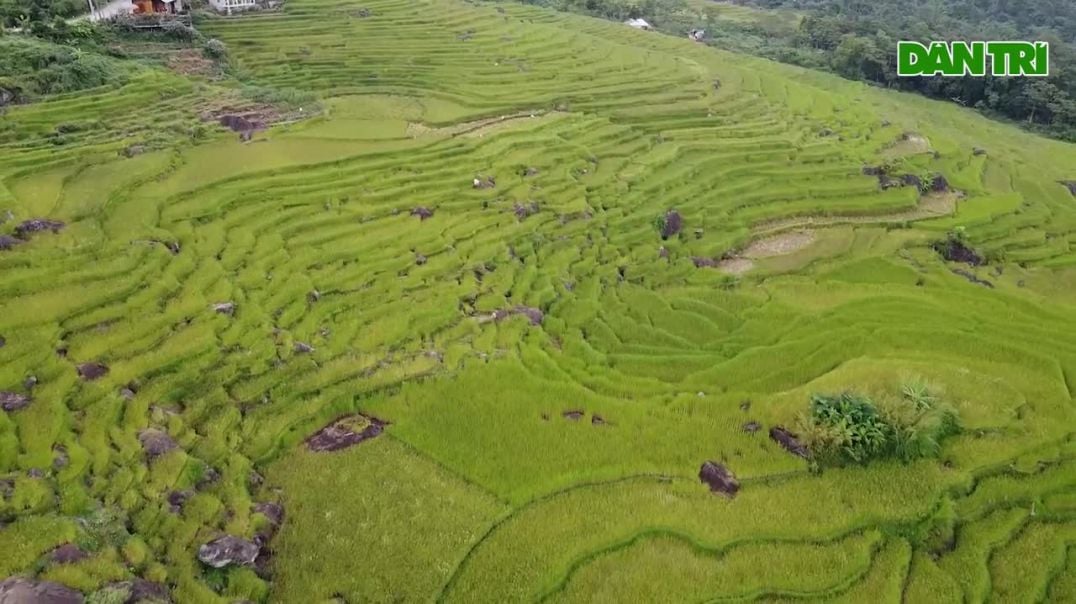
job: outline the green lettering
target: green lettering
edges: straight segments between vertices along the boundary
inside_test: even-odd
[[[963,75],[986,76],[986,43],[976,41],[971,43],[961,42],[953,42],[952,47],[952,53],[954,72],[948,75]]]
[[[924,75],[924,66],[928,60],[929,54],[927,47],[920,43],[915,41],[900,41],[898,44],[898,76],[917,76]]]

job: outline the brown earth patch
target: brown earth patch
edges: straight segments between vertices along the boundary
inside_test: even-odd
[[[808,231],[799,231],[780,234],[756,240],[747,246],[740,256],[751,259],[759,259],[792,254],[808,246],[815,241],[815,233]]]
[[[755,265],[753,261],[745,258],[734,257],[722,260],[717,264],[717,268],[723,272],[730,275],[741,275],[753,269]]]
[[[191,76],[199,76],[216,79],[224,75],[217,61],[207,58],[199,49],[181,49],[169,54],[166,63],[167,68],[182,75]]]

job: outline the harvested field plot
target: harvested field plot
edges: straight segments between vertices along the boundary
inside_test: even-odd
[[[320,98],[315,117],[240,98],[227,78],[189,57],[181,70],[140,66],[125,82],[6,108],[0,122],[0,579],[0,595],[52,590],[71,601],[276,602],[528,602],[781,600],[952,602],[1070,600],[1076,592],[1076,247],[1076,150],[959,109],[603,21],[512,3],[447,0],[290,0],[282,11],[199,19],[198,28],[228,46],[232,68],[265,89],[310,91]]]

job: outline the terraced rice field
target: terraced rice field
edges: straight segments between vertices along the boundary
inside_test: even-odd
[[[21,573],[90,593],[136,577],[165,587],[175,602],[412,602],[813,600],[919,602],[1076,601],[1076,197],[1059,181],[1076,180],[1076,147],[1044,140],[955,108],[604,22],[506,3],[447,0],[291,0],[283,12],[203,20],[199,28],[229,45],[235,63],[261,85],[316,91],[325,101],[322,116],[257,132],[249,144],[220,129],[191,142],[199,112],[220,90],[179,76],[146,69],[124,86],[17,108],[0,117],[0,208],[12,211],[4,229],[39,216],[67,223],[0,252],[0,390],[28,395],[29,405],[0,415],[0,578]],[[793,424],[813,392],[889,392],[912,375],[930,382],[956,409],[964,426],[935,459],[816,470],[766,437],[766,429]],[[313,451],[303,442],[329,422],[356,412],[388,423],[376,437],[336,452]],[[224,534],[265,541],[256,564],[213,569],[198,561],[199,546]],[[904,174],[943,175],[954,192],[923,194],[915,186],[883,189],[862,168],[886,162]],[[930,246],[958,226],[989,263],[976,267],[944,261]],[[707,459],[726,464],[742,485],[734,498],[715,496],[697,477]],[[682,232],[663,240],[656,223],[672,209],[682,217]],[[50,552],[73,541],[89,556],[60,564]],[[90,380],[75,371],[84,362],[107,366],[107,374]],[[60,146],[50,134],[61,122],[81,124]],[[127,158],[130,145],[146,145],[148,152]]]

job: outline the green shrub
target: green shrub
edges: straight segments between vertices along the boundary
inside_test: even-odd
[[[228,54],[227,47],[222,41],[214,38],[206,41],[203,46],[204,53],[209,57],[219,61],[222,61],[226,59]]]
[[[822,465],[862,464],[874,459],[893,457],[905,461],[938,456],[943,439],[959,431],[959,422],[954,409],[941,401],[922,381],[914,380],[901,385],[898,396],[885,399],[879,403],[864,395],[848,392],[834,395],[816,394],[811,396],[810,409],[799,421],[799,429],[811,452],[815,463]]]

